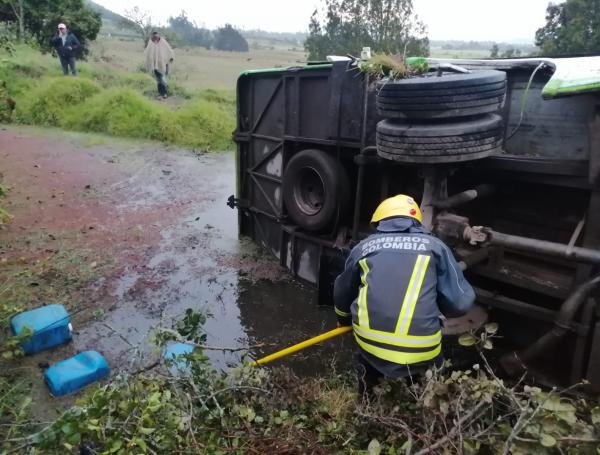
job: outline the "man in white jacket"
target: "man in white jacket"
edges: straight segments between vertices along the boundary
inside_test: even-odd
[[[174,61],[174,52],[166,40],[160,36],[159,32],[153,31],[145,51],[145,58],[148,71],[156,78],[159,97],[167,98],[168,92],[168,84],[166,78],[169,72],[169,65]]]

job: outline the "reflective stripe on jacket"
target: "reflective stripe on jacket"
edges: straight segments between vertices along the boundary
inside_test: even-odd
[[[396,364],[409,365],[433,360],[440,355],[442,338],[439,318],[440,312],[449,318],[463,315],[472,307],[475,298],[473,290],[464,277],[449,248],[412,218],[399,217],[379,223],[377,233],[364,240],[353,249],[347,259],[344,272],[336,279],[334,291],[335,310],[341,323],[352,323],[356,340],[362,350],[379,359]]]

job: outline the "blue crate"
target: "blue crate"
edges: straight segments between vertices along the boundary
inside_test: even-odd
[[[32,354],[49,349],[68,342],[72,338],[70,326],[70,318],[68,313],[63,305],[53,304],[18,314],[11,319],[11,327],[14,335],[20,335],[27,327],[33,332],[32,336],[25,342],[20,345],[26,354]]]
[[[45,373],[45,379],[53,396],[62,396],[73,393],[94,382],[109,377],[110,370],[107,362],[101,354],[95,351],[85,351],[71,358],[60,362],[47,369]]]

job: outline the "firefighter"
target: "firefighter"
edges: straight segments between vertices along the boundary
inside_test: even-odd
[[[443,363],[440,313],[448,318],[459,317],[467,313],[474,303],[475,295],[448,247],[421,224],[422,219],[421,210],[413,198],[405,195],[398,195],[382,202],[371,217],[377,232],[359,243],[351,252],[346,262],[344,271],[336,278],[334,290],[334,303],[339,325],[344,326],[352,325],[356,342],[359,348],[356,355],[359,378],[359,391],[361,395],[370,390],[383,377],[396,379],[421,374],[433,366],[441,368]]]

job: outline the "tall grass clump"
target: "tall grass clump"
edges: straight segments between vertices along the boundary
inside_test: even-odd
[[[17,121],[28,124],[48,126],[63,126],[62,118],[71,107],[78,104],[100,92],[101,88],[96,83],[83,78],[49,78],[41,80],[36,88],[21,96],[17,105]]]
[[[68,129],[89,132],[103,133],[115,136],[140,138],[158,140],[163,139],[159,126],[166,116],[160,107],[130,89],[117,88],[102,91],[95,96],[66,111],[63,126]]]
[[[195,100],[176,110],[160,105],[129,89],[118,89],[104,90],[65,111],[62,126],[68,129],[79,131],[102,133],[114,136],[147,139],[212,150],[226,149],[231,147],[231,133],[234,127],[233,117],[219,106],[201,99]]]
[[[196,147],[221,150],[232,147],[231,136],[235,126],[233,114],[227,111],[228,109],[202,99],[198,99],[188,104],[174,112],[174,122],[181,130],[181,135],[180,140],[185,145]]]

